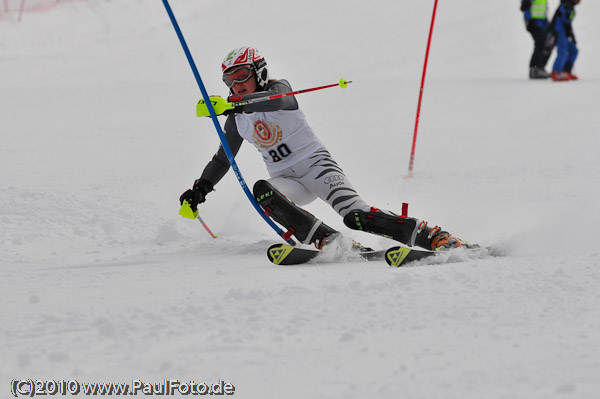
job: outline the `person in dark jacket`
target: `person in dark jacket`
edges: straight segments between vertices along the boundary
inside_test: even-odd
[[[553,67],[551,77],[553,81],[563,81],[576,80],[579,78],[571,72],[578,54],[577,44],[573,30],[572,22],[575,16],[575,12],[574,8],[581,0],[561,0],[561,3],[556,12],[550,25],[548,32],[549,42],[555,44],[557,48],[557,55]]]
[[[534,50],[530,62],[529,75],[530,79],[547,79],[550,75],[546,72],[545,67],[549,58],[552,47],[548,49],[545,45],[546,39],[546,34],[548,26],[547,11],[547,0],[521,0],[521,11],[523,12],[527,31],[532,35],[534,42]]]

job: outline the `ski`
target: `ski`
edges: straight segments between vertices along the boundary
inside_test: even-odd
[[[392,247],[387,250],[384,258],[387,264],[391,266],[399,267],[411,262],[427,258],[446,255],[459,255],[461,252],[467,258],[491,256],[501,256],[499,255],[494,255],[491,248],[481,247],[478,245],[470,245],[458,248],[454,248],[437,251],[410,248],[399,246]]]
[[[323,256],[324,254],[322,251],[296,247],[285,244],[273,244],[267,251],[267,256],[270,261],[277,265],[297,265],[304,264],[322,255],[322,263],[332,263],[336,261]],[[385,257],[386,250],[380,250],[378,251],[353,251],[352,253],[358,256],[344,261],[352,261],[355,259],[368,261],[381,260]]]
[[[439,254],[439,252],[426,250],[416,249],[398,246],[387,249],[384,259],[389,266],[399,267],[407,263],[430,257],[435,256]]]
[[[490,248],[484,248],[476,246],[436,251],[398,246],[391,247],[385,250],[365,251],[351,251],[355,256],[349,257],[342,259],[335,256],[331,257],[320,250],[296,247],[285,244],[273,244],[267,251],[267,256],[270,261],[277,265],[299,265],[307,263],[316,258],[316,263],[352,262],[357,260],[376,261],[384,259],[389,266],[400,267],[412,262],[424,259],[447,255],[455,254],[459,256],[487,256],[487,255],[498,256],[490,252]],[[466,251],[461,255],[459,251]]]

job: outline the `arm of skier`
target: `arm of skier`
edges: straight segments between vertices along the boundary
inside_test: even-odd
[[[275,99],[241,106],[235,107],[235,112],[270,112],[282,110],[296,110],[299,108],[295,96],[288,96]],[[241,101],[246,101],[258,98],[268,97],[274,95],[288,93],[292,91],[292,89],[288,81],[283,79],[281,80],[271,81],[267,86],[267,90],[241,96]]]
[[[227,100],[218,96],[211,96],[210,98],[216,115],[228,115],[245,112],[247,113],[256,112],[270,112],[282,110],[298,110],[298,104],[294,96],[288,96],[234,107],[233,103],[268,97],[275,95],[288,93],[292,91],[291,87],[286,80],[277,80],[269,83],[266,91],[263,91],[242,96],[230,96]],[[200,99],[197,105],[197,117],[209,117],[210,115],[204,99]],[[236,101],[231,101],[234,97]]]
[[[224,149],[222,145],[219,145],[218,151],[209,162],[202,173],[201,179],[207,180],[211,185],[213,187],[221,180],[228,171],[230,167],[230,164]],[[234,115],[229,115],[225,123],[224,130],[225,137],[234,157],[236,156],[242,144],[243,140],[238,131]]]
[[[205,202],[207,194],[213,190],[215,185],[221,180],[230,168],[230,164],[222,145],[219,145],[218,151],[209,162],[206,166],[200,178],[195,181],[192,189],[189,189],[181,195],[180,200],[181,205],[186,200],[194,212],[197,210],[197,205],[201,203]],[[225,124],[224,131],[225,137],[234,157],[236,156],[244,139],[239,134],[237,128],[234,115],[229,115]]]

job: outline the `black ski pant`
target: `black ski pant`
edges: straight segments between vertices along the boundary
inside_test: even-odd
[[[549,59],[552,48],[546,45],[546,39],[547,29],[542,27],[537,26],[533,25],[528,26],[528,30],[532,36],[534,41],[534,50],[530,62],[530,67],[536,67],[544,69]]]

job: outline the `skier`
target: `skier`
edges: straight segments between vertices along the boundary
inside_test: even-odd
[[[341,234],[297,205],[306,205],[318,198],[326,202],[341,216],[347,227],[389,237],[409,246],[415,245],[431,250],[437,250],[469,245],[437,226],[430,228],[425,221],[421,221],[402,215],[372,207],[361,198],[343,171],[311,129],[294,96],[287,96],[272,100],[238,106],[218,113],[227,115],[224,133],[233,154],[237,154],[244,139],[253,144],[261,154],[270,175],[269,180],[258,180],[253,187],[253,193],[257,201],[266,214],[289,231],[303,244],[314,244],[318,250]],[[293,91],[287,80],[270,80],[265,58],[253,47],[240,47],[228,53],[222,63],[223,80],[230,90],[230,96],[241,96],[242,101]],[[230,168],[224,149],[220,145],[218,151],[207,164],[200,178],[195,181],[192,188],[181,194],[180,203],[187,201],[194,212]]]
[[[546,33],[548,25],[547,12],[547,0],[521,0],[521,11],[523,12],[527,30],[533,38],[534,42],[534,50],[530,61],[529,76],[530,79],[545,79],[551,76],[544,70],[548,60],[552,49],[546,47]]]
[[[574,6],[580,3],[580,0],[562,0],[554,16],[549,28],[550,41],[556,44],[557,48],[557,55],[553,67],[551,77],[553,81],[561,81],[578,80],[578,77],[572,73],[573,66],[578,54],[577,44],[572,26],[572,22],[575,16]]]

